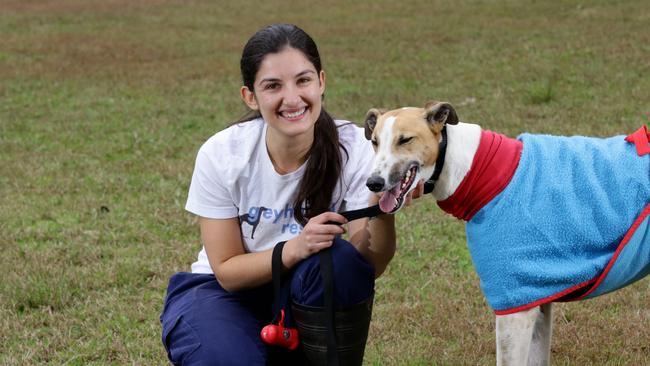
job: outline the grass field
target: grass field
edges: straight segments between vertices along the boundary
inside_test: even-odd
[[[0,0],[0,269],[0,365],[165,365],[158,318],[167,281],[175,271],[188,270],[200,247],[195,219],[183,210],[196,152],[205,139],[245,112],[237,93],[240,83],[238,65],[242,44],[261,26],[275,22],[294,22],[309,32],[319,45],[328,77],[327,108],[334,116],[359,121],[370,107],[420,106],[430,99],[451,101],[462,119],[515,137],[520,131],[604,136],[630,133],[650,118],[650,8],[645,0],[615,1],[358,1],[349,3],[326,0],[309,6],[297,1],[178,1],[76,0],[46,1]],[[483,298],[466,248],[462,223],[441,213],[431,198],[423,198],[398,217],[399,249],[386,274],[378,280],[374,316],[365,358],[368,365],[491,365],[495,359],[493,316]],[[650,282],[647,278],[620,292],[590,301],[556,305],[553,356],[555,365],[650,365]]]

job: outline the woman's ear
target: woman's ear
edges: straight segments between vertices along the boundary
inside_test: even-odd
[[[324,70],[321,70],[319,74],[320,92],[323,96],[325,89],[326,76]]]
[[[240,90],[241,96],[242,99],[249,108],[253,110],[258,110],[259,108],[253,92],[248,87],[244,86],[242,86]]]

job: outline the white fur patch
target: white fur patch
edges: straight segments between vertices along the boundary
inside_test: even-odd
[[[451,196],[456,190],[469,171],[480,142],[481,134],[481,129],[479,125],[459,122],[457,125],[447,125],[448,142],[444,166],[433,193],[437,200],[443,200]]]
[[[373,165],[372,174],[381,176],[387,184],[388,183],[389,177],[390,167],[392,167],[395,162],[395,158],[391,151],[393,136],[393,129],[396,119],[395,117],[391,116],[386,119],[383,123],[382,128],[378,137],[379,143],[379,147],[376,153]]]

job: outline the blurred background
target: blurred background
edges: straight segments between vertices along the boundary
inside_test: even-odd
[[[422,106],[431,99],[452,102],[462,120],[515,137],[521,132],[606,136],[631,133],[650,118],[650,7],[646,1],[494,1],[486,0],[434,1],[254,1],[73,0],[45,1],[0,0],[0,269],[0,365],[161,365],[166,363],[158,319],[168,278],[176,271],[187,271],[201,247],[195,218],[183,210],[197,149],[206,139],[244,114],[245,108],[239,97],[239,58],[245,41],[260,28],[273,22],[294,22],[317,41],[327,75],[326,107],[335,117],[359,122],[371,107]],[[492,365],[495,359],[494,318],[481,293],[466,246],[463,223],[441,212],[429,196],[398,214],[398,251],[387,272],[379,280],[365,364],[372,365]],[[650,365],[650,279],[646,279],[618,292],[590,301],[556,305],[552,356],[555,365]]]

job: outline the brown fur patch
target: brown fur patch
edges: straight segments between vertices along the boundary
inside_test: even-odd
[[[393,141],[380,143],[390,143],[392,153],[396,156],[418,156],[423,163],[428,166],[434,165],[437,158],[439,141],[441,137],[442,124],[429,124],[425,119],[426,109],[418,108],[405,108],[390,111],[381,116],[380,120],[377,125],[377,129],[381,129],[385,120],[390,117],[395,117]],[[398,144],[400,137],[413,137],[411,141],[402,145]]]

